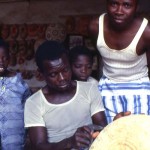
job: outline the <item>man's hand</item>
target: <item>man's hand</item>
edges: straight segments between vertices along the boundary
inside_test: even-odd
[[[98,131],[92,133],[92,138],[94,139],[101,133]]]
[[[132,114],[130,113],[132,112],[128,111],[126,112],[121,112],[116,115],[113,120],[113,121],[121,117],[127,116]]]
[[[92,132],[90,128],[88,126],[84,126],[79,128],[78,128],[74,135],[72,137],[72,144],[73,148],[79,148],[77,149],[82,148],[86,148],[90,146],[92,140],[92,136],[91,132]]]

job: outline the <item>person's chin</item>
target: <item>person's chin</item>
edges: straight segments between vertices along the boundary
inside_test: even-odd
[[[80,77],[80,80],[83,81],[87,81],[87,77]]]
[[[68,90],[70,86],[68,85],[70,84],[66,84],[58,86],[57,90],[60,91],[64,91]]]

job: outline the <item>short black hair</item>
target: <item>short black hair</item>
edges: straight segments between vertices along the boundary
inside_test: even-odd
[[[81,55],[84,55],[90,58],[92,64],[93,62],[93,52],[92,54],[91,50],[84,46],[75,46],[77,47],[72,47],[74,48],[70,49],[69,54],[69,58],[71,65],[75,60],[76,62],[77,57]]]
[[[59,59],[62,55],[63,54],[65,53],[66,55],[66,50],[62,44],[56,41],[46,41],[42,43],[38,48],[35,54],[35,60],[37,65],[41,72],[42,71],[43,73],[43,61],[46,60],[52,60]]]
[[[136,4],[140,3],[139,2],[139,0],[136,0]],[[109,0],[106,1],[108,2]]]

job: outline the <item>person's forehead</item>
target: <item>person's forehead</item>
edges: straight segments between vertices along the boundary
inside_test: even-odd
[[[53,60],[47,60],[43,61],[47,64],[49,64],[49,66],[53,68],[54,67],[56,67],[64,65],[68,65],[69,63],[68,59],[66,55],[62,55],[60,58]]]
[[[74,62],[80,62],[87,61],[87,62],[91,61],[91,60],[90,56],[82,54],[80,56],[79,54]]]
[[[56,65],[56,66],[62,64],[63,63],[64,65],[65,61],[65,58],[64,60],[61,56],[61,58],[59,58],[55,60],[50,61],[50,64],[53,65],[51,66]]]

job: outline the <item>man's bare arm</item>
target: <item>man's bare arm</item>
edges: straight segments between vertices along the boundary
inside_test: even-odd
[[[104,127],[108,124],[107,123],[104,111],[100,111],[102,112],[99,112],[93,115],[92,118],[93,124],[100,125]]]
[[[31,144],[34,150],[62,150],[74,148],[80,149],[78,148],[83,147],[88,147],[90,145],[91,137],[92,139],[91,133],[91,129],[86,126],[85,126],[77,129],[77,130],[72,137],[68,138],[56,143],[49,143],[47,139],[48,139],[47,134],[46,128],[44,127],[30,127],[29,130],[29,135],[31,142]]]
[[[45,127],[30,127],[29,130],[29,136],[31,141],[31,145],[32,145],[34,150],[55,150],[53,149],[58,150],[63,150],[69,148],[71,148],[71,138],[66,139],[57,143],[49,143],[48,141],[47,132]]]

